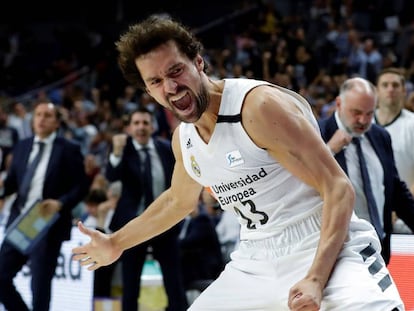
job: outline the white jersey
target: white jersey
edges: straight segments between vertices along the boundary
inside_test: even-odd
[[[183,163],[189,175],[202,185],[210,188],[224,209],[237,214],[241,228],[239,246],[230,254],[231,259],[222,273],[192,304],[188,311],[220,311],[249,310],[272,311],[288,310],[288,297],[291,287],[306,276],[313,262],[320,239],[320,228],[323,202],[318,192],[291,174],[264,150],[255,145],[245,131],[241,123],[241,110],[246,95],[252,88],[268,82],[239,79],[226,79],[216,125],[208,145],[201,139],[193,124],[182,123],[179,128]],[[327,311],[404,310],[399,294],[380,254],[380,243],[374,229],[370,223],[353,215],[350,225],[349,238],[344,244],[324,292],[320,310]],[[297,94],[275,85],[282,92],[289,94],[318,133],[319,127],[307,102]]]
[[[269,155],[267,151],[260,148],[252,141],[243,128],[241,121],[241,110],[246,94],[255,87],[263,84],[272,85],[266,82],[246,79],[225,79],[225,83],[216,126],[208,144],[203,141],[198,134],[193,124],[183,123],[179,127],[181,147],[184,165],[189,175],[202,185],[211,189],[223,209],[235,212],[241,225],[240,239],[261,239],[272,236],[280,232],[285,228],[306,218],[313,214],[321,213],[323,203],[320,196],[315,190],[293,175]],[[302,110],[304,115],[314,127],[315,131],[319,132],[318,124],[308,103],[295,92],[273,85],[281,91],[290,94],[298,107]]]
[[[398,117],[391,123],[384,127],[389,133],[392,140],[392,144],[396,166],[401,179],[405,181],[410,188],[414,183],[414,113],[406,109],[403,109]]]

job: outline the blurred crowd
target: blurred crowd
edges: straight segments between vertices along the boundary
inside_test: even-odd
[[[198,26],[194,20],[184,22],[194,25],[194,31],[205,44],[205,59],[210,63],[210,74],[219,78],[243,76],[268,80],[299,92],[309,100],[318,116],[329,112],[329,105],[337,93],[338,85],[348,77],[357,75],[372,81],[383,67],[403,67],[408,82],[407,95],[411,94],[414,77],[413,55],[414,51],[414,20],[407,15],[413,5],[410,1],[387,1],[371,0],[359,1],[345,0],[341,1],[325,0],[279,1],[264,0],[260,1],[244,1],[233,4],[235,13],[217,19],[210,25]],[[104,131],[109,117],[112,128],[127,108],[141,101],[141,93],[127,87],[117,66],[114,42],[126,26],[121,22],[111,27],[104,27],[66,24],[52,26],[39,24],[35,27],[22,24],[12,24],[3,31],[0,49],[0,104],[10,112],[13,100],[21,101],[30,110],[30,104],[36,97],[46,96],[66,110],[71,123],[78,127],[89,119],[100,131]],[[183,19],[188,18],[183,7]],[[408,106],[413,99],[407,99]]]

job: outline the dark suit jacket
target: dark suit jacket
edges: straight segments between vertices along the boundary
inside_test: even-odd
[[[86,177],[82,154],[78,145],[68,140],[58,136],[54,141],[50,158],[46,172],[42,195],[43,199],[57,199],[62,203],[62,207],[58,221],[52,226],[48,234],[49,238],[64,240],[70,239],[70,234],[72,226],[72,210],[78,203],[82,201],[88,191],[89,181]],[[12,155],[12,162],[6,179],[4,185],[4,193],[2,197],[18,192],[19,186],[21,185],[33,144],[34,137],[20,140],[13,150]],[[12,206],[8,225],[19,215],[18,196]]]
[[[384,210],[384,229],[386,236],[382,242],[383,246],[383,257],[388,264],[390,257],[390,239],[392,231],[392,219],[391,215],[393,210],[413,231],[414,227],[414,199],[409,190],[405,182],[401,180],[396,169],[390,135],[387,131],[375,124],[373,124],[368,132],[365,134],[376,153],[380,161],[384,171],[384,193],[385,197]],[[325,142],[328,142],[338,128],[334,115],[333,113],[330,117],[319,121],[322,136]],[[344,151],[343,150],[335,155],[335,159],[347,174],[347,168]]]
[[[182,282],[181,269],[179,265],[179,250],[177,237],[179,233],[179,225],[175,225],[170,229],[151,239],[124,252],[119,260],[122,262],[122,281],[124,285],[124,292],[122,300],[122,306],[123,310],[137,310],[136,306],[141,284],[140,279],[140,275],[147,253],[147,247],[151,244],[153,257],[159,261],[163,276],[163,281],[167,296],[169,301],[167,310],[173,310],[180,311],[186,309],[186,300],[184,288]],[[141,160],[139,154],[133,145],[132,138],[128,137],[122,156],[120,163],[114,168],[108,160],[106,175],[109,181],[121,180],[122,184],[122,192],[116,207],[109,228],[114,231],[119,229],[129,221],[137,216],[138,207],[143,195],[143,184],[145,181],[141,171]],[[165,179],[166,189],[170,186],[175,159],[172,150],[170,141],[162,138],[153,138],[156,151],[161,161]]]
[[[224,268],[224,262],[220,243],[215,228],[215,224],[209,215],[204,212],[200,212],[197,216],[192,216],[187,228],[184,238],[180,240],[180,245],[182,256],[182,269],[186,288],[190,288],[192,282],[199,280],[211,280],[216,279]]]
[[[120,180],[122,183],[122,192],[116,208],[109,228],[114,231],[120,228],[136,216],[138,206],[142,196],[143,196],[143,190],[141,174],[141,160],[132,142],[132,138],[128,137],[126,145],[123,152],[120,164],[114,168],[108,160],[106,171],[106,175],[109,181],[113,181]],[[172,151],[170,141],[159,138],[153,138],[156,151],[160,157],[163,168],[166,186],[166,190],[170,186],[171,182],[172,174],[175,161]]]

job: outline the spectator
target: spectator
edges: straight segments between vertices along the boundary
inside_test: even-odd
[[[357,216],[373,224],[381,241],[382,247],[382,255],[386,263],[390,263],[391,247],[390,242],[393,229],[392,214],[393,210],[412,229],[414,229],[414,199],[407,187],[405,182],[401,180],[396,169],[393,154],[390,137],[387,131],[372,123],[373,119],[377,96],[375,86],[367,80],[360,78],[353,78],[347,80],[342,84],[339,95],[336,100],[337,110],[331,117],[319,121],[322,136],[338,162],[348,175],[355,189],[356,197],[354,209]],[[363,164],[358,158],[358,147],[356,139],[360,139],[360,143],[363,155],[366,159],[369,180],[364,181]],[[372,201],[368,191],[366,191],[366,185],[371,187],[373,194]],[[373,210],[369,208],[372,202]]]
[[[212,218],[215,225],[215,229],[220,243],[223,260],[226,264],[230,259],[230,255],[237,246],[239,242],[240,236],[240,225],[232,210],[221,210],[220,205],[216,199],[212,194],[211,190],[204,189],[202,193],[201,197],[204,207]]]
[[[13,127],[8,125],[8,115],[4,108],[0,106],[0,172],[4,171],[6,167],[7,158],[9,157],[13,148],[19,139],[19,135],[17,130]]]
[[[404,108],[406,98],[405,79],[401,71],[396,68],[387,68],[380,73],[377,80],[378,98],[378,105],[375,111],[375,122],[386,129],[391,136],[396,167],[402,180],[406,182],[410,190],[414,195],[414,113]]]
[[[0,251],[0,300],[8,311],[29,311],[28,307],[14,285],[12,280],[27,262],[31,271],[32,308],[29,310],[38,311],[49,310],[51,294],[51,285],[63,240],[69,240],[72,227],[72,209],[85,197],[90,183],[86,177],[83,159],[79,146],[56,134],[59,127],[59,115],[57,109],[52,103],[44,102],[39,102],[34,109],[33,122],[34,136],[22,140],[14,147],[11,165],[4,183],[4,192],[1,199],[13,193],[17,193],[17,197],[12,206],[7,226],[11,224],[21,213],[26,211],[38,199],[42,200],[40,204],[41,212],[47,216],[58,212],[59,218],[49,229],[47,233],[38,243],[35,250],[27,255],[22,253],[6,240],[3,241]],[[37,155],[41,156],[39,164],[36,169],[33,178],[26,183],[24,175],[31,171],[26,167]],[[28,189],[23,189],[27,183]]]
[[[120,181],[122,185],[122,193],[117,205],[109,228],[113,231],[117,230],[137,215],[141,214],[154,198],[158,197],[170,184],[174,162],[170,141],[162,138],[152,136],[154,129],[152,112],[143,107],[130,113],[126,131],[128,134],[118,134],[113,136],[113,147],[109,159],[106,171],[106,176],[110,182]],[[151,246],[153,256],[160,264],[163,276],[164,285],[168,299],[168,310],[175,311],[183,311],[186,307],[186,299],[184,287],[182,281],[178,240],[179,226],[177,225],[166,232],[142,244],[130,249],[122,255],[119,261],[122,265],[122,283],[123,287],[122,310],[137,310],[137,303],[141,286],[140,277],[148,252],[148,247]],[[148,148],[151,165],[147,163],[148,159],[144,148]],[[146,169],[151,169],[151,176],[146,175]],[[147,196],[152,194],[152,198]]]
[[[107,191],[101,188],[92,188],[84,201],[87,212],[87,216],[83,221],[85,225],[96,229],[102,232],[110,232],[109,225],[111,220],[118,200],[120,196],[122,186],[120,182],[111,183]],[[116,263],[112,264],[113,265],[106,266],[101,269],[94,271],[94,284],[93,297],[111,297],[112,293],[112,281]]]
[[[84,201],[85,209],[86,209],[85,214],[82,220],[86,226],[96,229],[103,232],[110,232],[104,229],[104,222],[97,220],[99,219],[98,210],[99,205],[107,200],[106,190],[96,188],[90,190]],[[101,269],[94,271],[93,293],[93,297],[110,297],[111,295],[112,277],[114,268],[114,264],[112,264]]]
[[[179,238],[184,285],[187,290],[194,289],[204,290],[211,282],[217,278],[224,267],[220,243],[215,228],[215,224],[204,208],[204,204],[200,196],[200,202],[197,208],[195,208],[191,214],[184,219]]]
[[[32,134],[32,114],[27,109],[21,102],[13,102],[11,105],[11,111],[9,115],[8,121],[8,125],[16,129],[19,135],[19,139],[29,138]]]
[[[361,77],[366,79],[375,84],[376,78],[382,69],[383,63],[383,57],[378,48],[373,38],[368,37],[363,40],[362,46],[358,49],[357,54],[357,69],[356,73]]]
[[[414,113],[414,91],[412,91],[408,96],[406,101],[405,104],[405,109],[406,109]]]

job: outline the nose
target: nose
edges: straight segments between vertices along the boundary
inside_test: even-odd
[[[368,124],[372,122],[372,115],[362,115],[358,118],[360,119],[358,120],[360,124]]]
[[[177,86],[178,84],[172,79],[168,78],[164,80],[164,88],[165,92],[171,94],[175,94],[177,90]]]

